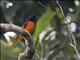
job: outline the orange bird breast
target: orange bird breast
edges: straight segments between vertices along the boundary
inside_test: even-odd
[[[26,30],[30,33],[32,34],[33,31],[35,26],[34,27],[35,23],[31,21],[29,21],[26,25],[22,27],[22,28]],[[21,37],[20,35],[16,37],[16,40],[13,44],[12,46],[14,47],[16,44],[16,42],[19,42],[17,40],[21,40],[22,39],[22,35]]]
[[[28,31],[30,32],[28,33],[32,33],[34,29],[34,22],[30,21],[25,25],[24,29]]]

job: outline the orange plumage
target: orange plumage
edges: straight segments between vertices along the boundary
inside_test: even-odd
[[[32,33],[34,29],[34,23],[31,21],[30,21],[25,25],[26,26],[22,28],[28,31],[30,32],[28,33]]]
[[[32,16],[30,17],[29,17],[25,23],[22,27],[22,28],[26,30],[32,35],[35,29],[37,20],[36,21],[36,16]],[[16,46],[16,45],[19,39],[19,42],[21,40],[23,36],[20,35],[16,37],[16,41],[12,43],[14,44],[11,46]]]

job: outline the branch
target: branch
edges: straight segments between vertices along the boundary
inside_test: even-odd
[[[0,23],[0,29],[1,35],[7,32],[12,31],[23,36],[24,38],[25,43],[26,47],[24,52],[19,54],[18,60],[31,60],[34,54],[34,50],[33,41],[32,37],[29,32],[16,25],[12,24]]]
[[[76,42],[76,41],[75,37],[70,29],[70,25],[66,19],[65,15],[64,14],[63,10],[60,4],[59,5],[59,1],[57,0],[56,2],[58,5],[64,18],[66,21],[68,26],[69,36],[71,43],[72,47],[74,48],[76,53],[78,57],[80,57],[79,52],[77,49]],[[73,40],[73,44],[72,41],[71,40]]]

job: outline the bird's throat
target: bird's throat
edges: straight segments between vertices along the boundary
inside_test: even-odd
[[[24,29],[28,31],[30,32],[28,33],[32,33],[33,32],[35,23],[31,21],[30,21],[25,25]]]

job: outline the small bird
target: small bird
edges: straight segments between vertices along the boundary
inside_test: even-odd
[[[37,21],[37,16],[30,16],[25,20],[27,21],[23,24],[22,28],[26,30],[27,30],[32,36],[34,32],[36,27],[36,24],[38,20]]]
[[[37,21],[37,16],[29,16],[26,20],[26,21],[23,25],[22,27],[23,29],[28,31],[31,35],[33,35],[36,27],[36,24],[38,20]],[[15,42],[13,42],[12,46],[14,47],[17,43],[18,41],[22,40],[22,36],[21,35],[17,35],[16,40],[15,38]]]

